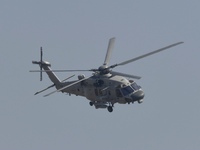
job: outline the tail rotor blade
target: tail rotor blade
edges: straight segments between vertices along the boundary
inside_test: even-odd
[[[40,48],[40,60],[42,63],[43,59],[43,51],[41,46]]]
[[[40,68],[40,81],[42,81],[42,68],[43,58],[43,54],[42,47],[40,47],[40,63],[41,61]]]
[[[40,81],[42,81],[42,71],[40,71]],[[42,69],[42,68],[41,67],[41,69]]]

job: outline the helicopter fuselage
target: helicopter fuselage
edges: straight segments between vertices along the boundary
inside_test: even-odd
[[[79,96],[84,96],[94,104],[101,103],[103,104],[108,102],[112,104],[117,103],[124,104],[133,102],[137,101],[141,103],[144,97],[144,93],[139,85],[135,84],[137,83],[132,80],[128,80],[126,77],[116,75],[114,76],[110,74],[100,75],[97,74],[83,81],[61,91],[66,93],[73,94]],[[78,81],[73,81],[69,82],[65,82],[60,85],[56,85],[57,89],[59,89],[67,85]],[[86,77],[83,75],[79,75],[79,80],[83,79]],[[101,109],[100,105],[99,106]]]

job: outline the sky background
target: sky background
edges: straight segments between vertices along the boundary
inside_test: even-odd
[[[194,0],[122,0],[103,0],[99,1],[85,0],[9,0],[1,0],[0,5],[0,67],[1,73],[0,84],[0,150],[60,150],[67,149],[74,150],[78,149],[97,150],[107,149],[112,150],[167,150],[171,149],[192,150],[200,150],[200,103],[199,99],[200,81],[199,59],[200,53],[199,47],[200,41],[200,0]],[[113,112],[109,113],[106,109],[99,109],[89,106],[89,101],[83,97],[71,96],[59,93],[43,98],[44,93],[34,97],[34,93],[52,84],[44,72],[43,81],[39,82],[39,73],[30,73],[29,70],[40,68],[31,64],[31,60],[39,60],[39,48],[43,46],[45,60],[51,62],[53,69],[89,69],[99,67],[104,62],[108,41],[112,37],[116,37],[115,45],[111,59],[111,64],[119,63],[126,60],[183,40],[185,43],[160,53],[127,65],[114,68],[117,71],[142,76],[142,80],[136,80],[142,87],[145,93],[144,103],[125,105],[116,104]],[[58,73],[59,78],[64,79],[74,73]],[[87,77],[91,74],[83,72]],[[79,72],[73,80],[77,79]],[[47,93],[55,89],[51,89]]]

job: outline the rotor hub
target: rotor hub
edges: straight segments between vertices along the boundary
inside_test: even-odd
[[[98,69],[101,75],[102,74],[106,74],[110,73],[110,70],[108,66],[104,65],[103,65],[98,68]]]

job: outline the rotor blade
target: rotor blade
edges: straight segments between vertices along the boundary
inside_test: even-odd
[[[28,72],[73,72],[86,71],[95,71],[98,69],[92,69],[88,70],[41,70],[43,71],[37,70],[31,70]]]
[[[48,94],[44,95],[44,97],[46,97],[57,92],[61,91],[74,85],[87,79],[91,77],[92,76],[85,78],[74,82],[71,84],[67,85],[63,87]]]
[[[113,75],[125,76],[126,77],[136,79],[141,79],[141,77],[139,76],[127,74],[113,71],[109,72]]]
[[[34,95],[36,95],[45,91],[50,88],[54,87],[55,85],[56,84],[52,84],[52,85],[42,90],[35,93]]]
[[[113,68],[120,65],[124,65],[132,62],[143,58],[154,54],[165,50],[178,45],[183,43],[185,42],[180,42],[173,44],[162,48],[151,52],[137,57],[126,61],[122,62],[121,63],[110,66],[110,68]]]
[[[62,82],[63,82],[75,76],[75,75],[76,74],[72,75],[61,81]]]
[[[55,86],[55,84],[53,84],[44,89],[35,93],[34,95],[36,95],[45,91],[50,88]],[[76,75],[73,75],[61,81],[62,82],[63,82],[75,76]]]
[[[103,65],[108,65],[109,64],[112,51],[112,50],[114,46],[115,38],[114,37],[110,39],[109,42],[106,55],[105,60]]]
[[[43,58],[43,54],[42,47],[40,47],[40,63],[41,61],[40,68],[40,81],[42,81],[42,66]]]

